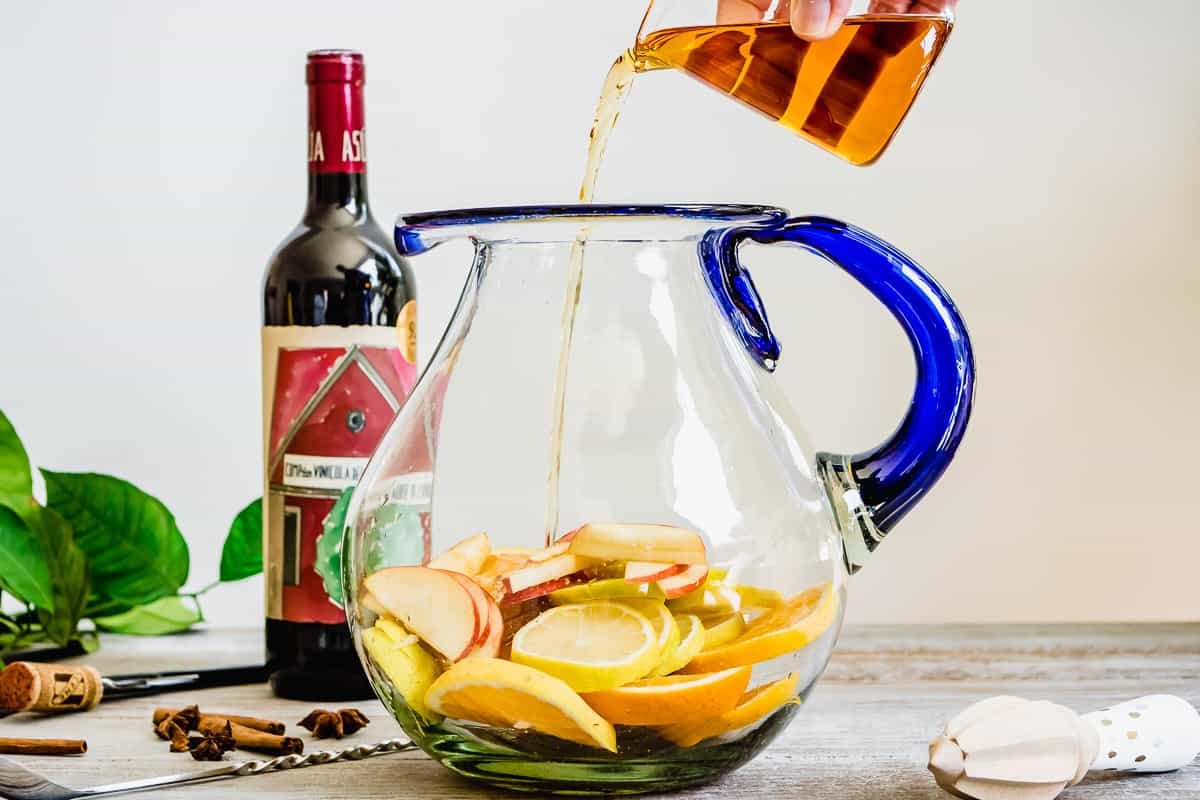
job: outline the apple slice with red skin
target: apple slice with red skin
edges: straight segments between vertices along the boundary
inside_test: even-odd
[[[625,565],[624,578],[629,583],[649,583],[670,577],[686,570],[689,565],[685,564],[669,564],[654,562],[629,562]]]
[[[481,622],[481,629],[473,645],[465,657],[475,656],[496,657],[499,652],[504,633],[504,620],[500,609],[493,598],[482,586],[469,576],[458,575],[459,582],[472,594],[476,612]]]
[[[705,544],[701,536],[694,531],[674,526],[651,524],[617,523],[589,523],[578,529],[570,542],[569,553],[602,561],[640,562],[651,561],[662,563],[704,565],[707,560]]]
[[[708,573],[708,566],[704,564],[696,564],[685,569],[676,575],[657,581],[657,585],[663,592],[668,600],[680,597],[698,588],[705,583]]]
[[[535,598],[564,587],[577,580],[574,576],[592,565],[594,561],[569,553],[564,553],[543,562],[535,562],[505,575],[502,579],[505,591],[504,603],[511,603]]]
[[[492,551],[491,544],[487,533],[480,533],[457,543],[443,554],[429,562],[427,567],[457,572],[465,575],[474,576],[479,574]]]
[[[405,627],[448,660],[457,661],[469,652],[484,631],[487,618],[480,618],[475,594],[466,583],[460,582],[460,573],[424,567],[389,567],[370,574],[363,580],[366,588],[386,611]]]

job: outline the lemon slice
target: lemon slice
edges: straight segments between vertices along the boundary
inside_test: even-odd
[[[622,577],[600,580],[560,589],[550,593],[550,600],[557,605],[586,602],[596,600],[614,600],[630,598],[648,598],[664,600],[666,595],[653,583],[634,584],[628,582]]]
[[[710,650],[726,644],[739,636],[745,628],[745,623],[740,613],[733,612],[720,615],[700,617],[705,627],[705,635],[702,650]]]
[[[611,724],[591,709],[575,691],[558,679],[532,668],[500,659],[476,657],[459,662],[444,673],[430,686],[425,696],[426,706],[447,717],[477,722],[499,727],[533,731],[617,753],[615,732]]]
[[[659,661],[660,649],[654,627],[646,617],[626,604],[606,601],[566,605],[547,610],[519,630],[512,641],[511,658],[515,662],[529,666],[559,678],[576,691],[599,691],[613,688],[645,676]]]
[[[735,638],[719,646],[707,647],[683,669],[687,672],[711,672],[766,661],[801,649],[821,636],[836,620],[839,606],[838,595],[831,584],[827,583],[800,593],[784,602],[781,606],[756,618]]]
[[[761,720],[789,702],[799,702],[794,699],[799,679],[799,674],[792,673],[777,681],[759,687],[741,696],[735,708],[720,715],[698,723],[685,722],[665,727],[659,731],[664,737],[682,747],[690,747],[706,739],[745,727]]]
[[[584,699],[591,707],[612,723],[635,726],[649,726],[688,722],[700,723],[734,710],[743,694],[751,676],[751,667],[740,667],[712,674],[657,677],[640,680],[612,690],[584,694]]]
[[[680,641],[672,653],[663,655],[659,662],[649,675],[652,677],[668,675],[679,670],[694,658],[704,648],[706,631],[700,618],[694,615],[681,615],[675,617],[677,626],[680,632]]]
[[[380,618],[374,626],[363,631],[362,636],[363,646],[374,665],[384,673],[394,688],[417,714],[430,721],[439,721],[436,716],[424,703],[424,695],[439,673],[439,668],[433,657],[421,647],[416,636],[411,634],[399,624],[389,618]]]
[[[658,669],[665,661],[672,660],[681,642],[681,632],[675,618],[661,601],[648,599],[629,599],[621,602],[639,612],[649,620],[656,634],[659,651],[659,660],[650,673],[651,675],[667,673],[658,673]]]

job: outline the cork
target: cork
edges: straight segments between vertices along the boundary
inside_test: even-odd
[[[0,709],[11,712],[29,711],[44,712],[85,711],[95,707],[102,700],[103,686],[99,673],[92,667],[79,665],[45,664],[20,661],[9,664],[0,674]]]

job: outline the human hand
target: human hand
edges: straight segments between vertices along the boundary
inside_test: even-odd
[[[770,0],[718,0],[717,24],[735,24],[768,20],[789,21],[798,36],[811,40],[828,38],[836,32],[849,12],[853,0],[779,0],[778,4]],[[955,9],[959,0],[872,0],[869,9],[870,13],[891,13],[938,14]]]

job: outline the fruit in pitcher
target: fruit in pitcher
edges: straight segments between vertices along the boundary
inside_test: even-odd
[[[699,617],[692,615],[677,615],[675,619],[680,632],[680,640],[674,651],[668,655],[660,656],[660,663],[650,672],[651,677],[664,676],[676,672],[688,663],[697,654],[703,649],[705,642],[705,629]]]
[[[741,600],[741,610],[747,611],[752,610],[762,610],[767,611],[776,609],[784,604],[784,598],[781,592],[773,589],[748,585],[736,585],[732,588]]]
[[[518,602],[542,596],[569,585],[573,582],[571,576],[581,572],[594,562],[590,560],[571,553],[564,553],[540,562],[533,562],[502,577],[501,579],[505,592],[504,602]]]
[[[639,680],[611,690],[582,694],[584,701],[607,720],[615,724],[638,726],[666,725],[687,722],[699,722],[719,716],[734,709],[745,691],[751,676],[751,667],[742,667],[711,674],[659,677]]]
[[[738,637],[745,630],[745,622],[740,613],[730,611],[730,613],[701,617],[705,628],[702,650],[710,650],[724,645]]]
[[[491,553],[491,545],[487,533],[481,533],[458,542],[437,558],[429,562],[428,567],[455,572],[470,576],[478,576]]]
[[[629,562],[625,564],[624,579],[632,583],[647,583],[670,577],[687,569],[688,565],[682,564],[668,564],[653,562]]]
[[[706,739],[746,727],[761,720],[793,700],[798,684],[799,674],[791,673],[778,681],[759,687],[741,696],[735,708],[716,717],[698,723],[686,722],[661,728],[660,732],[665,738],[682,747],[690,747]]]
[[[683,528],[665,525],[618,523],[590,523],[579,528],[570,540],[569,552],[601,561],[648,561],[665,563],[703,565],[706,561],[706,549],[702,538],[698,533]]]
[[[460,579],[460,573],[422,567],[389,567],[368,575],[364,581],[366,588],[386,611],[406,628],[448,660],[455,661],[465,656],[475,644],[486,623],[478,614],[475,594]]]
[[[653,675],[664,662],[673,659],[681,641],[681,632],[674,617],[659,600],[638,598],[619,601],[629,606],[647,618],[654,629],[659,650],[659,660],[647,675]]]
[[[464,575],[458,575],[458,580],[471,595],[475,604],[475,611],[480,621],[480,629],[473,644],[465,657],[479,656],[494,657],[499,655],[504,633],[504,621],[500,608],[490,594],[486,591],[473,579]]]
[[[425,702],[428,708],[447,717],[482,723],[503,728],[526,729],[617,753],[616,735],[612,725],[588,706],[578,694],[562,681],[536,669],[501,659],[471,658],[456,664],[435,680],[426,693]]]
[[[702,652],[682,669],[687,673],[710,672],[764,661],[799,650],[821,636],[835,621],[838,608],[838,596],[831,584],[824,584],[797,594],[773,611],[767,612],[750,622],[742,633],[727,643]]]
[[[557,605],[586,602],[596,600],[618,600],[632,598],[645,598],[665,600],[665,596],[654,583],[632,584],[621,578],[612,578],[581,583],[554,591],[549,596],[550,601]]]
[[[690,593],[704,585],[708,572],[708,567],[704,564],[695,564],[673,576],[657,581],[658,586],[668,599],[673,599],[681,597]]]
[[[433,657],[420,646],[418,638],[389,618],[381,618],[370,628],[364,630],[362,634],[363,646],[375,666],[385,674],[395,690],[402,696],[413,711],[430,721],[439,721],[437,715],[428,708],[424,701],[425,693],[438,676],[440,671]]]
[[[702,616],[718,613],[726,614],[741,610],[742,599],[735,590],[727,586],[721,581],[712,579],[713,570],[711,570],[704,584],[685,594],[670,599],[667,606],[675,613],[694,613]]]
[[[544,612],[516,633],[512,641],[511,656],[512,660],[559,678],[576,691],[599,691],[614,688],[647,675],[658,662],[660,654],[658,638],[650,621],[642,614],[625,604],[606,600],[554,607]]]

